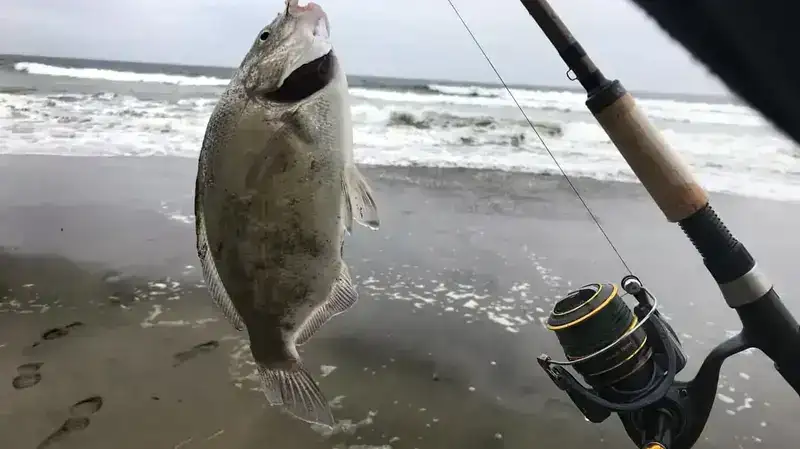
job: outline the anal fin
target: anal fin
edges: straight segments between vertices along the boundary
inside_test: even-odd
[[[309,316],[300,326],[296,334],[295,345],[301,345],[305,343],[328,321],[335,316],[346,311],[357,302],[358,295],[352,283],[347,265],[342,261],[340,274],[333,286],[326,300],[312,312]]]
[[[377,230],[380,225],[380,221],[375,200],[374,200],[371,188],[366,180],[355,165],[351,165],[346,170],[343,185],[345,195],[346,211],[345,220],[349,233],[352,226],[353,219],[357,222],[373,230]]]

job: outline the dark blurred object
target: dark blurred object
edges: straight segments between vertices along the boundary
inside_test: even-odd
[[[668,34],[679,42],[712,71],[736,94],[755,108],[796,141],[800,142],[800,73],[798,69],[797,47],[800,42],[800,29],[797,18],[798,7],[792,0],[632,0],[652,17]]]

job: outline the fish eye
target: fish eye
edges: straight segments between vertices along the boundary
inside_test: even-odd
[[[259,38],[262,42],[265,41],[266,41],[270,34],[268,31],[264,31],[260,34]]]

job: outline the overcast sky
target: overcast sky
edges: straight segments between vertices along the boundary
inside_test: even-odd
[[[225,66],[237,66],[259,29],[271,20],[281,7],[283,0],[0,0],[0,52]],[[495,77],[446,0],[318,0],[330,17],[332,38],[348,73],[418,78],[495,81]],[[606,74],[621,79],[628,88],[636,90],[714,94],[727,90],[628,0],[550,0],[553,6]],[[566,85],[565,66],[518,0],[453,0],[508,83]]]

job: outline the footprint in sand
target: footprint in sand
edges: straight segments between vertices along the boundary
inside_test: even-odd
[[[103,399],[99,396],[92,396],[74,404],[68,409],[69,416],[59,428],[51,434],[37,446],[37,449],[44,449],[48,448],[52,445],[61,441],[74,432],[82,430],[88,427],[90,423],[90,416],[96,413],[103,405]]]
[[[61,327],[52,328],[47,330],[41,334],[41,340],[38,341],[32,344],[32,347],[36,347],[40,345],[44,341],[54,340],[65,337],[69,334],[70,330],[80,327],[85,325],[81,322],[77,321]]]
[[[185,362],[202,354],[208,353],[219,347],[219,342],[215,340],[212,340],[204,343],[198,344],[187,350],[176,353],[173,357],[175,361],[173,366],[177,366]]]
[[[12,379],[12,386],[18,390],[28,388],[36,385],[41,381],[42,377],[39,371],[44,364],[40,362],[33,362],[24,364],[17,367],[17,376]]]

